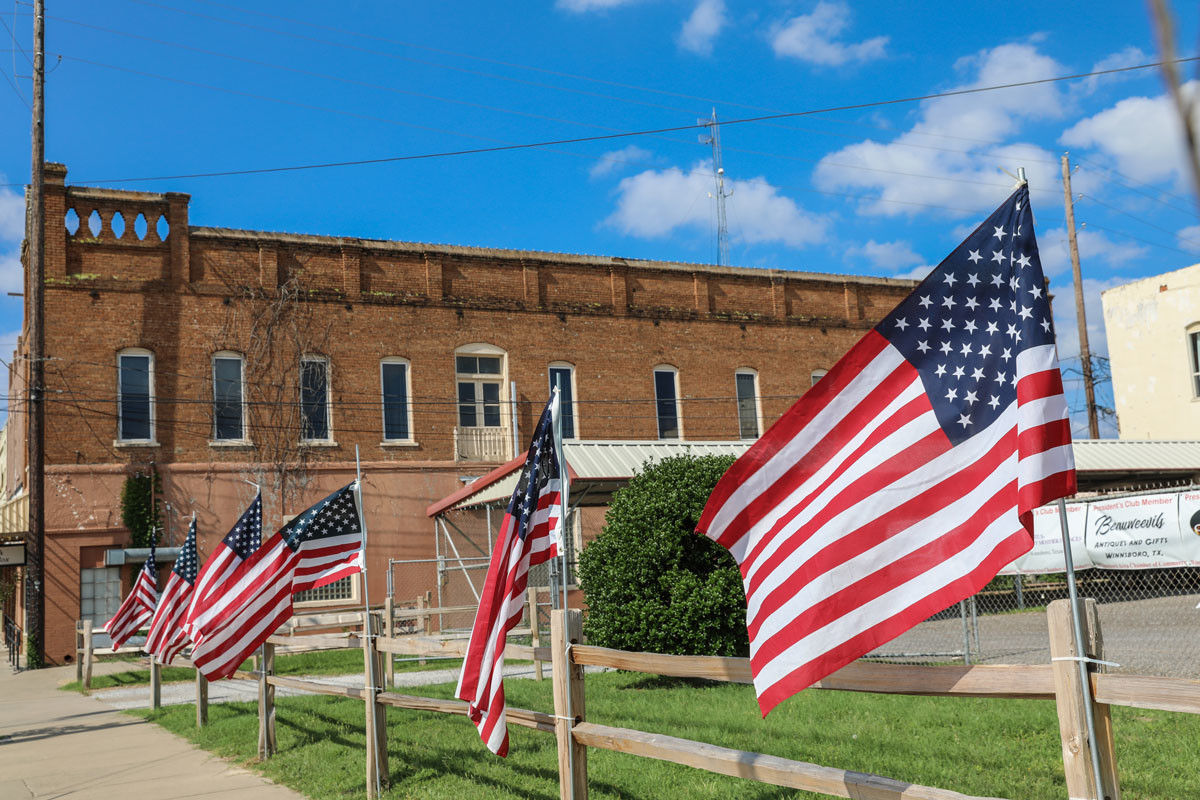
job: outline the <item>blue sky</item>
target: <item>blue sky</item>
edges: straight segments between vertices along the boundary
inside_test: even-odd
[[[710,150],[690,131],[518,151],[270,174],[134,182],[134,178],[399,156],[689,125],[713,112],[722,120],[883,101],[1151,62],[1158,56],[1144,3],[1100,2],[1070,9],[1044,2],[926,4],[811,2],[736,3],[731,0],[553,0],[502,3],[346,4],[215,2],[204,0],[54,1],[47,22],[47,158],[68,164],[70,182],[192,193],[191,224],[709,262],[717,258]],[[727,203],[733,265],[909,277],[936,263],[1009,193],[1017,166],[1028,170],[1044,265],[1056,294],[1061,353],[1068,367],[1077,350],[1058,158],[1067,149],[1076,163],[1077,215],[1094,350],[1106,352],[1098,298],[1102,288],[1200,261],[1200,220],[1183,169],[1182,146],[1157,70],[722,127],[723,161],[733,192]],[[0,184],[28,180],[30,5],[18,1],[1,15],[21,50],[0,30]],[[0,291],[18,291],[22,206],[19,187],[0,188]],[[20,300],[0,296],[0,347],[9,348],[20,325]],[[1176,4],[1185,56],[1198,26],[1195,4]]]

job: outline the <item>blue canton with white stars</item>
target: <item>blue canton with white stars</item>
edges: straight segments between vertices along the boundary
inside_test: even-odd
[[[194,584],[198,574],[198,559],[196,539],[196,520],[192,519],[185,542],[176,560],[172,571],[189,584]]]
[[[259,548],[262,538],[262,501],[260,492],[232,529],[224,538],[223,543],[232,550],[242,559],[246,559]]]
[[[280,531],[281,536],[293,551],[298,550],[304,541],[351,534],[362,535],[352,483],[331,494],[286,524]]]
[[[540,418],[528,451],[516,491],[510,501],[507,512],[516,522],[516,533],[522,541],[529,531],[531,517],[536,513],[540,499],[550,481],[562,477],[554,443],[553,424],[549,403]]]
[[[1055,343],[1051,313],[1036,243],[1027,187],[1023,185],[923,281],[918,288],[876,327],[918,371],[941,428],[955,446],[990,426],[1016,398],[1016,356],[1025,349]]]

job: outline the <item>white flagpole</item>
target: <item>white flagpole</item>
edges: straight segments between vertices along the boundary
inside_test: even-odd
[[[569,527],[569,471],[562,445],[561,395],[560,386],[556,384],[553,388],[552,417],[553,439],[556,459],[560,470],[560,493],[561,511],[559,519],[559,554],[561,562],[560,579],[562,590],[562,609],[568,608],[567,538],[570,534]]]
[[[355,448],[356,468],[356,478],[353,487],[360,524],[362,546],[360,572],[364,601],[363,636],[371,638],[370,610],[366,558],[367,529],[362,501],[361,484],[361,470],[358,444]],[[377,688],[377,677],[375,673],[375,657],[369,658],[368,675],[371,685],[365,688],[370,695],[367,702],[374,702],[374,695]],[[376,754],[376,763],[378,763],[378,743],[376,726],[372,725],[369,732],[370,744]],[[381,777],[377,768],[375,772],[376,796],[381,795]]]

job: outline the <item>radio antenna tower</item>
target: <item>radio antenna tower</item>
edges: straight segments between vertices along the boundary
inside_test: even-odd
[[[717,204],[717,235],[718,253],[717,262],[719,266],[728,266],[730,261],[725,200],[733,194],[732,190],[725,192],[725,178],[722,164],[719,125],[714,107],[710,120],[699,119],[697,124],[709,127],[709,133],[698,136],[701,144],[711,144],[712,149],[715,184],[715,194],[710,192],[708,196],[715,199]]]

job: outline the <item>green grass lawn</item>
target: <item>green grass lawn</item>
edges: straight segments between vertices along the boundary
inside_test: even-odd
[[[629,673],[609,673],[587,677],[587,718],[594,722],[666,734],[980,795],[1026,800],[1061,800],[1066,794],[1054,702],[1041,701],[930,698],[808,691],[779,706],[765,722],[760,717],[751,687],[653,677]],[[359,701],[323,696],[279,699],[277,714],[278,754],[265,762],[256,762],[257,720],[253,703],[211,705],[209,726],[197,731],[191,705],[136,712],[226,758],[251,765],[268,776],[315,799],[364,796],[364,712]],[[388,727],[391,787],[386,798],[558,798],[555,740],[552,735],[512,726],[510,757],[501,760],[486,752],[472,724],[460,717],[389,708]],[[1191,715],[1113,708],[1123,796],[1128,799],[1200,797],[1200,759],[1194,758],[1200,720]],[[592,798],[753,798],[816,797],[629,755],[590,749],[588,773]],[[510,680],[506,684],[510,705],[547,711],[552,708],[550,681]],[[434,697],[451,697],[452,683],[402,691]]]

